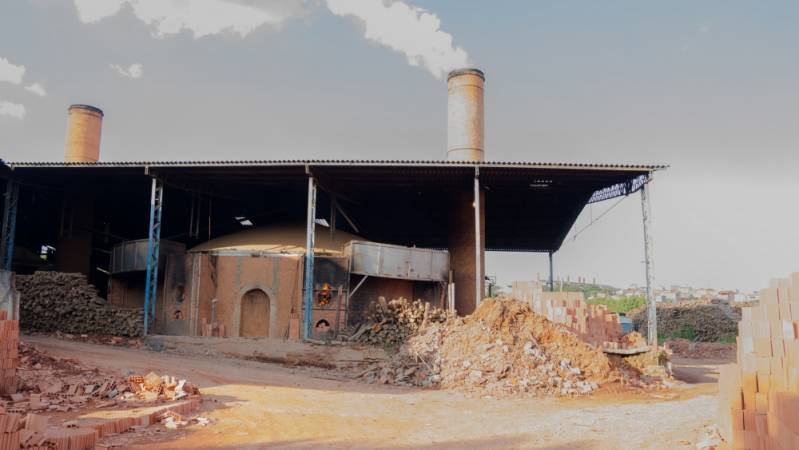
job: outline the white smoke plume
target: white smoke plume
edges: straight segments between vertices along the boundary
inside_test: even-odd
[[[386,2],[382,0],[325,0],[331,12],[338,16],[351,16],[360,20],[365,27],[364,34],[366,38],[404,54],[411,65],[424,67],[438,79],[443,78],[449,71],[471,65],[471,61],[467,53],[463,48],[454,46],[452,35],[441,30],[441,22],[437,15],[402,1]]]
[[[463,48],[454,46],[452,36],[441,29],[441,22],[436,14],[399,0],[74,0],[80,20],[86,23],[93,23],[117,14],[124,8],[129,8],[138,19],[151,27],[154,36],[161,37],[186,31],[191,32],[195,38],[226,33],[245,37],[264,25],[276,29],[286,21],[304,14],[309,5],[318,5],[322,1],[335,16],[351,17],[363,24],[365,38],[403,54],[411,66],[421,66],[440,80],[451,70],[471,65],[471,60]]]

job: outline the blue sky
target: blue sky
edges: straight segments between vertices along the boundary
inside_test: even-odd
[[[417,1],[411,4],[435,14],[440,19],[440,32],[452,36],[452,49],[462,48],[486,72],[486,159],[570,162],[666,163],[672,168],[658,176],[652,190],[657,282],[752,289],[799,269],[799,5],[795,2],[695,1]],[[368,23],[379,23],[376,33],[424,52],[425,45],[441,35],[403,21],[366,22],[352,14],[334,14],[335,9],[323,0],[204,0],[200,3],[231,3],[249,15],[183,15],[168,8],[175,0],[101,0],[107,4],[125,3],[117,13],[97,12],[97,0],[20,0],[0,5],[0,57],[7,61],[5,69],[26,68],[19,83],[0,66],[0,157],[10,160],[61,160],[67,108],[72,103],[89,103],[105,109],[102,159],[371,158],[437,159],[446,156],[446,84],[424,67],[410,65],[404,53],[364,36]],[[558,273],[594,277],[614,284],[643,283],[640,205],[637,197],[625,201],[556,255]],[[490,255],[488,270],[502,280],[525,279],[545,272],[545,258],[537,255]],[[225,29],[209,32],[216,24],[242,26],[263,15],[264,24],[241,34]],[[596,205],[578,219],[577,230],[609,205]],[[338,0],[338,9],[356,9],[364,0]],[[174,32],[165,25],[177,13],[185,30]],[[84,20],[91,10],[103,18]]]

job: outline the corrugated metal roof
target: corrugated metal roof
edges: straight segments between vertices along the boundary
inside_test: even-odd
[[[90,163],[80,162],[47,161],[17,162],[5,162],[10,167],[137,167],[231,167],[284,166],[372,166],[445,167],[488,167],[511,168],[527,168],[589,170],[639,171],[653,171],[667,169],[667,165],[614,164],[598,163],[564,163],[542,162],[485,161],[481,162],[438,160],[367,160],[345,159],[339,160],[317,159],[302,159],[290,160],[214,160],[192,161],[107,161]]]

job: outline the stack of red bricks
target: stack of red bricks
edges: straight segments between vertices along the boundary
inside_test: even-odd
[[[603,346],[621,346],[620,339],[622,335],[622,329],[618,315],[609,311],[605,305],[590,305],[585,302],[582,292],[544,292],[540,299],[533,299],[533,311],[551,321],[560,325],[576,334],[580,339],[594,345]]]
[[[0,310],[0,395],[9,395],[16,392],[16,371],[18,360],[19,334],[19,324],[17,320],[8,320],[6,310]]]
[[[799,273],[794,273],[790,279],[772,280],[770,287],[760,291],[760,305],[742,309],[737,346],[737,364],[726,366],[721,369],[719,382],[720,394],[719,422],[722,435],[735,449],[771,449],[786,450],[799,448],[799,339]]]

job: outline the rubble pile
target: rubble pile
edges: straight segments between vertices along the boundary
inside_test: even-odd
[[[618,380],[620,375],[602,351],[587,344],[572,333],[534,313],[530,306],[516,300],[485,299],[471,316],[426,324],[417,334],[410,336],[397,353],[387,362],[371,367],[359,375],[366,380],[373,382],[466,389],[497,395],[520,393],[524,392],[544,395],[571,396],[589,394],[603,382]]]
[[[99,296],[96,288],[88,283],[85,276],[81,274],[46,271],[39,271],[31,275],[18,275],[16,280],[17,288],[20,293],[20,323],[23,329],[30,331],[52,332],[58,330],[65,333],[78,334],[94,333],[121,336],[141,336],[143,321],[143,311],[139,309],[129,309],[119,308],[109,305],[107,301]]]
[[[666,303],[658,303],[657,310],[658,336],[663,336],[667,338],[680,337],[702,342],[714,342],[733,336],[737,333],[737,322],[741,318],[732,307],[716,302],[706,301],[692,301],[690,302]],[[629,312],[628,316],[632,318],[635,328],[639,330],[645,330],[647,326],[647,318],[646,307]]]
[[[388,347],[398,347],[409,337],[428,324],[445,322],[449,314],[444,310],[433,306],[429,303],[418,300],[411,302],[405,298],[393,299],[387,302],[385,297],[379,297],[378,301],[370,303],[367,312],[367,320],[350,336],[349,340],[374,345],[382,345]]]
[[[163,420],[166,416],[182,419],[176,424],[181,426],[190,423],[182,418],[181,414],[187,414],[199,408],[201,397],[198,388],[185,380],[149,373],[145,376],[135,375],[124,377],[117,373],[84,366],[75,360],[55,357],[28,345],[20,343],[18,375],[20,384],[18,392],[0,399],[0,449],[92,449],[101,444],[99,440],[105,436],[114,436],[137,427],[142,428]],[[126,409],[159,405],[164,406],[156,409],[131,410],[130,415],[112,418],[85,418],[63,421],[60,426],[52,424],[46,414],[96,408]]]
[[[145,376],[135,376],[123,377],[119,374],[83,366],[77,361],[70,359],[56,358],[23,343],[20,346],[20,355],[18,371],[19,383],[19,392],[10,396],[10,401],[0,399],[0,405],[8,411],[21,414],[32,411],[66,412],[90,407],[101,408],[114,406],[133,407],[150,405],[157,402],[163,402],[199,396],[198,388],[185,380],[177,380],[173,377],[165,376],[150,373]]]

